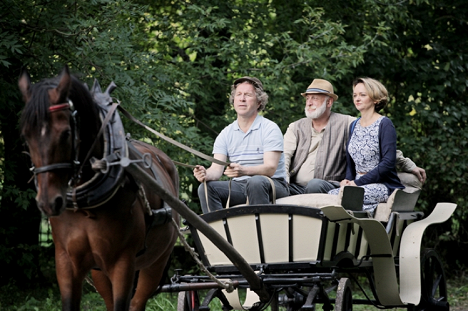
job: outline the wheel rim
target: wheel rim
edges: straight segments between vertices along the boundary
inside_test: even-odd
[[[338,311],[352,311],[353,307],[353,303],[351,287],[351,281],[347,278],[341,278],[339,282],[336,295],[335,306],[335,310]]]
[[[178,297],[178,303],[177,310],[180,311],[189,311],[198,310],[199,306],[199,302],[198,295],[196,291],[182,291],[184,292],[179,292]]]

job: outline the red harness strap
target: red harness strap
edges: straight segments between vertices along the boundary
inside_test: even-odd
[[[58,111],[61,110],[68,109],[70,108],[70,104],[68,103],[62,103],[64,104],[60,104],[54,105],[49,107],[49,111],[52,112]]]

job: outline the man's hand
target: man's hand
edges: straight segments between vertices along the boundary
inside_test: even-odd
[[[230,163],[229,166],[227,166],[224,172],[224,176],[225,175],[228,177],[233,178],[243,176],[245,175],[244,168],[243,166],[237,163]]]
[[[426,173],[424,169],[419,167],[415,167],[411,172],[413,174],[417,177],[420,182],[424,184],[427,178]]]
[[[193,170],[194,175],[199,182],[204,182],[206,177],[206,168],[200,165],[196,165],[196,166]]]

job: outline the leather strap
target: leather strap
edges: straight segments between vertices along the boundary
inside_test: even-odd
[[[267,177],[271,185],[272,189],[272,204],[276,204],[276,190],[275,185],[273,181],[270,177]]]
[[[265,177],[269,180],[272,190],[272,204],[276,204],[276,190],[275,185],[273,181],[270,177],[266,176]],[[249,205],[249,201],[247,196],[246,203],[246,205]]]
[[[119,105],[119,103],[112,103],[112,105],[107,114],[101,125],[101,127],[94,141],[80,167],[77,173],[77,176],[79,176],[85,164],[89,158],[94,149],[94,148],[99,140],[100,137],[104,131],[104,130],[112,117],[116,109]]]
[[[204,159],[217,164],[225,166],[227,166],[230,164],[227,162],[225,162],[206,155],[198,151],[178,142],[168,137],[163,134],[158,132],[147,126],[135,118],[126,110],[122,107],[118,105],[118,109],[128,118],[139,125],[143,127],[157,136],[170,143],[178,147],[194,154]]]
[[[226,206],[226,208],[229,208],[230,199],[231,191],[231,184],[232,180],[230,177],[229,181],[228,186],[229,193],[228,191],[228,196]],[[248,203],[248,196],[247,198],[247,205]]]
[[[229,166],[229,163],[217,159],[213,157],[208,156],[198,151],[176,141],[162,134],[147,126],[135,118],[126,110],[122,106],[118,105],[117,108],[129,119],[151,132],[157,136],[170,143],[178,147],[194,154],[204,159],[217,164],[225,166]],[[272,201],[274,205],[276,202],[276,191],[274,183],[272,179],[266,176],[270,182],[272,189]],[[231,178],[229,181],[229,194],[226,206],[226,208],[230,208],[229,207],[231,188]],[[186,167],[194,168],[196,166],[181,163],[174,160],[173,162]],[[205,193],[207,205],[208,210],[208,196],[206,182],[204,182]],[[247,197],[246,203],[248,206],[249,202]]]

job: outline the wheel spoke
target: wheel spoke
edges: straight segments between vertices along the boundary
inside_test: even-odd
[[[432,285],[431,296],[434,297],[435,297],[436,294],[440,286],[440,283],[442,279],[442,275],[438,275],[436,279],[435,280]]]

